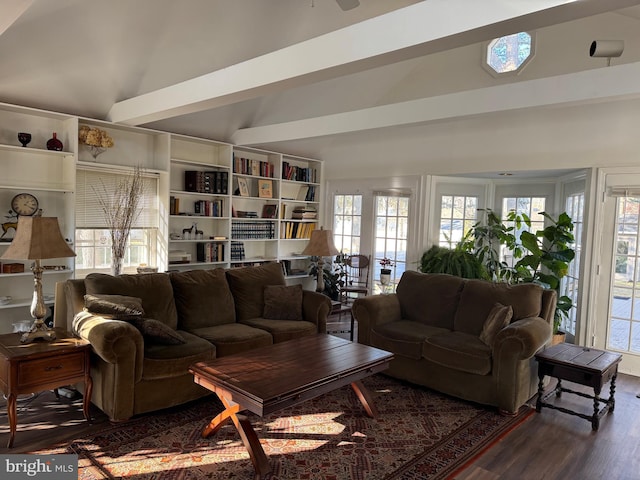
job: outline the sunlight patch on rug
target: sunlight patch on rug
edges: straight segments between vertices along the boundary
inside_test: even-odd
[[[515,418],[499,416],[494,408],[487,408],[462,401],[380,375],[376,375],[363,381],[372,394],[379,413],[378,419],[369,418],[351,388],[346,387],[262,418],[248,414],[274,471],[273,480],[327,480],[439,479],[458,468],[502,435],[526,419],[531,411],[525,409]],[[149,415],[121,426],[109,427],[100,433],[47,452],[52,453],[78,453],[80,460],[79,478],[91,480],[111,478],[216,479],[252,479],[254,472],[247,452],[231,422],[226,423],[214,436],[203,439],[200,432],[218,411],[212,406],[216,404],[210,397],[175,411]]]

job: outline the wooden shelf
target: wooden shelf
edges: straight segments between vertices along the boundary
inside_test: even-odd
[[[64,151],[60,151],[43,149],[27,147],[18,146],[14,145],[0,144],[0,151],[6,151],[22,153],[32,155],[37,155],[56,156],[60,157],[73,156],[75,153]]]

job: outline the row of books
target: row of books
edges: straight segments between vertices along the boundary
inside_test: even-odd
[[[302,219],[311,220],[317,218],[317,210],[312,207],[296,207],[292,213],[292,219]]]
[[[313,183],[317,183],[317,171],[315,168],[307,167],[301,167],[292,165],[287,162],[283,162],[282,171],[282,179]]]
[[[256,211],[245,211],[240,210],[236,211],[236,216],[239,218],[258,218],[258,215]]]
[[[228,185],[229,179],[227,171],[190,171],[185,171],[185,178],[184,187],[185,191],[212,194],[219,194],[224,195],[228,194]]]
[[[311,237],[311,233],[316,227],[316,223],[312,223],[290,222],[286,221],[281,223],[280,236],[281,239],[305,239]]]
[[[221,217],[225,215],[223,199],[216,199],[214,200],[198,200],[194,202],[194,214],[199,215],[211,217]]]
[[[198,243],[196,255],[197,261],[202,262],[210,263],[211,262],[223,262],[225,257],[224,258],[225,243],[209,242],[205,243]]]
[[[250,222],[234,221],[232,224],[231,230],[232,238],[237,239],[275,239],[275,222],[263,221],[254,221]]]
[[[274,176],[275,169],[273,164],[269,162],[239,157],[234,157],[233,166],[233,173],[257,176],[268,177],[273,178]]]
[[[170,196],[170,215],[191,215],[189,214],[213,217],[221,217],[225,215],[224,207],[224,203],[222,199],[210,200],[198,200],[194,201],[194,207],[192,212],[182,212],[181,209],[182,205],[179,197]]]
[[[245,253],[244,244],[241,242],[236,242],[232,241],[231,244],[231,261],[245,260]]]

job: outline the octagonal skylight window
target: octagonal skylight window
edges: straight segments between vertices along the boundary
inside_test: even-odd
[[[485,62],[492,72],[501,74],[520,71],[526,65],[533,55],[533,46],[532,35],[526,32],[521,32],[514,34],[494,39],[487,45]]]

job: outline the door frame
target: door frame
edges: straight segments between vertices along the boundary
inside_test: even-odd
[[[610,186],[629,186],[635,183],[640,189],[640,167],[620,167],[618,168],[602,168],[597,170],[596,193],[594,218],[591,237],[593,241],[591,252],[591,270],[593,274],[589,276],[589,291],[593,293],[587,296],[588,302],[585,328],[586,340],[584,344],[595,348],[606,349],[610,307],[611,275],[611,249],[605,252],[605,247],[612,245],[611,240],[604,237],[610,233],[615,235],[615,231],[607,231],[607,227],[612,230],[615,226],[615,219],[607,221],[607,191]],[[624,355],[619,368],[620,372],[635,375],[639,374],[640,354],[631,359]]]

